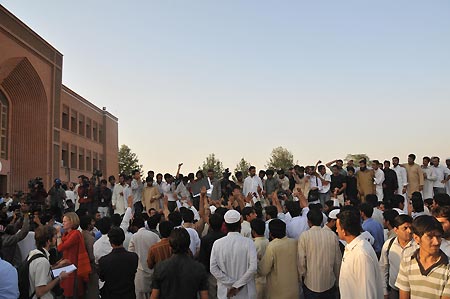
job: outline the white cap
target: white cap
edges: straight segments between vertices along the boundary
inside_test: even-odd
[[[337,214],[341,213],[340,212],[340,209],[335,209],[331,211],[330,212],[328,216],[328,218],[333,219],[337,219]]]
[[[211,214],[214,214],[217,208],[214,206],[210,206],[210,209],[209,207]]]
[[[231,224],[239,222],[241,219],[241,215],[238,211],[234,210],[229,210],[225,213],[224,218],[225,223]]]

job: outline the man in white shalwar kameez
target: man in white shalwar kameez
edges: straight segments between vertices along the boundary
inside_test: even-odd
[[[241,224],[241,218],[240,213],[234,210],[230,210],[225,213],[224,218],[228,231],[228,235],[215,241],[212,249],[210,261],[210,272],[217,280],[217,299],[226,299],[230,297],[236,299],[256,299],[255,275],[257,270],[257,257],[255,245],[252,240],[243,236],[239,233]]]

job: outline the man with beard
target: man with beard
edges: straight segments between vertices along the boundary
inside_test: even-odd
[[[371,194],[375,194],[375,190],[373,182],[374,182],[374,172],[372,169],[368,169],[367,167],[367,163],[366,159],[363,159],[359,161],[360,169],[356,174],[358,190],[361,202],[365,202],[365,199],[366,195]]]
[[[419,165],[415,163],[416,156],[414,154],[410,154],[409,156],[408,154],[408,163],[402,165],[405,167],[407,174],[408,181],[407,190],[407,194],[409,199],[411,199],[413,193],[418,191],[419,192],[423,190],[424,180],[423,174],[421,169]]]
[[[427,157],[423,157],[423,162],[421,166],[424,178],[424,186],[422,191],[422,195],[424,199],[431,198],[433,197],[433,188],[434,182],[437,178],[436,173],[433,167],[429,166],[430,160],[430,158],[426,156]]]
[[[388,200],[391,198],[398,189],[398,181],[396,172],[394,170],[390,169],[390,161],[386,160],[384,162],[384,167],[383,172],[384,170],[385,179],[383,185],[383,190],[384,198]]]

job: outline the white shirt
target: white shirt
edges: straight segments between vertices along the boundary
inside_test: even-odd
[[[98,240],[94,242],[93,248],[93,252],[95,260],[95,263],[98,264],[99,259],[104,256],[108,254],[112,251],[112,247],[111,245],[107,234],[101,236]]]
[[[74,204],[76,199],[75,192],[71,190],[67,190],[65,191],[66,197],[66,201],[69,200],[71,200]]]
[[[177,200],[176,196],[175,196],[173,191],[175,186],[174,183],[170,184],[169,184],[166,182],[162,182],[161,185],[161,189],[164,195],[168,197],[168,201],[177,201]]]
[[[133,204],[142,200],[143,183],[142,182],[139,178],[139,180],[133,179],[131,183],[131,188],[133,196]]]
[[[448,175],[450,174],[450,170],[448,168],[441,165],[438,165],[438,167],[432,166],[430,167],[433,169],[434,169],[436,175],[436,179],[433,184],[433,187],[438,188],[445,188],[445,185],[441,182],[445,179],[446,175]]]
[[[128,251],[134,252],[138,255],[139,259],[138,269],[145,272],[150,273],[154,271],[148,268],[147,259],[149,248],[153,245],[160,241],[160,239],[157,234],[148,230],[144,228],[140,228],[136,233],[132,235],[130,242],[129,241]]]
[[[308,230],[309,228],[307,217],[308,211],[309,213],[309,208],[302,208],[302,212],[300,216],[294,217],[287,221],[286,229],[287,237],[290,238],[298,240],[300,236],[303,232]]]
[[[441,240],[441,244],[440,248],[446,255],[450,257],[450,241],[447,240],[443,238]]]
[[[196,256],[200,248],[200,242],[201,242],[198,234],[196,230],[192,228],[185,228],[189,234],[190,238],[190,243],[189,248],[194,256]]]
[[[128,204],[128,199],[131,195],[132,197],[132,190],[130,186],[128,185],[126,185],[123,190],[123,199],[125,203],[124,203],[126,208]],[[134,202],[134,197],[133,199],[133,204]]]
[[[248,193],[256,193],[256,196],[258,199],[259,195],[257,189],[258,185],[262,190],[263,188],[263,184],[259,176],[256,175],[252,177],[250,176],[249,176],[245,178],[243,188],[243,193],[244,197],[248,195]]]
[[[359,236],[346,245],[340,271],[339,284],[341,298],[356,299],[383,299],[382,277],[378,263],[378,259],[371,245],[365,240]]]
[[[387,254],[387,250],[392,239],[388,239],[383,245],[379,262],[380,270],[384,278],[382,282],[383,286],[384,294],[388,295],[387,288],[387,279],[389,275],[389,284],[392,289],[398,290],[395,284],[398,274],[400,267],[401,259],[412,256],[418,247],[417,243],[413,239],[403,248],[402,248],[396,236],[392,244],[389,251],[389,255]]]
[[[310,189],[314,188],[314,186],[315,188],[316,186],[319,191],[319,193],[322,189],[322,183],[320,179],[313,175],[309,176],[310,185]]]
[[[398,182],[398,193],[401,194],[402,194],[402,189],[408,185],[406,169],[405,168],[398,165],[397,166],[392,168],[396,173]]]
[[[125,207],[127,207],[127,201],[124,196],[125,195],[124,190],[128,185],[124,183],[123,187],[121,184],[116,184],[114,189],[113,192],[112,199],[112,203],[115,207],[114,212],[115,213],[122,215],[125,211]],[[124,195],[120,195],[121,191]]]
[[[323,175],[319,174],[322,179],[330,183],[326,184],[328,185],[323,185],[322,183],[322,188],[319,192],[324,194],[328,192],[329,191],[331,186],[330,181],[331,183],[331,178],[330,174],[326,173]]]
[[[383,171],[379,168],[375,171],[374,181],[374,185],[375,183],[377,189],[381,188],[382,190],[382,185],[385,179],[385,176]]]
[[[217,280],[217,299],[227,299],[227,290],[232,287],[238,288],[243,287],[233,299],[256,299],[255,275],[257,271],[257,258],[256,249],[254,243],[251,239],[244,237],[237,232],[230,232],[224,237],[215,241],[212,249],[210,261],[210,272]]]
[[[51,267],[48,259],[49,255],[48,251],[44,248],[43,248],[46,258],[37,258],[30,263],[29,270],[30,290],[29,288],[30,295],[35,291],[36,287],[45,286],[53,280],[51,273]],[[39,298],[44,299],[53,299],[54,297],[52,293],[49,291]],[[30,258],[37,254],[43,254],[40,250],[36,249],[28,253]],[[35,294],[32,298],[37,298]]]
[[[241,232],[239,233],[245,237],[252,239],[251,229],[250,222],[249,222],[245,220],[241,223]]]
[[[35,235],[34,231],[29,231],[26,237],[22,240],[17,243],[22,257],[24,261],[28,255],[32,250],[36,249],[35,239]]]
[[[426,174],[426,178],[424,180],[424,184],[422,192],[422,195],[423,199],[433,198],[433,185],[437,178],[436,172],[434,167],[427,166],[426,169],[422,164],[421,168],[423,173]]]

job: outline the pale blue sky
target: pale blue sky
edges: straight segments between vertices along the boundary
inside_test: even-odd
[[[63,83],[98,106],[104,106],[119,119],[119,142],[129,145],[138,155],[146,170],[174,171],[178,162],[185,162],[185,171],[196,169],[212,151],[232,170],[242,156],[258,167],[263,167],[274,147],[283,146],[292,151],[296,160],[303,165],[343,157],[348,153],[366,153],[372,158],[381,160],[397,155],[406,160],[406,154],[450,156],[449,120],[450,102],[450,4],[448,0],[434,1],[245,1],[6,1],[0,0],[3,5],[64,54]]]

